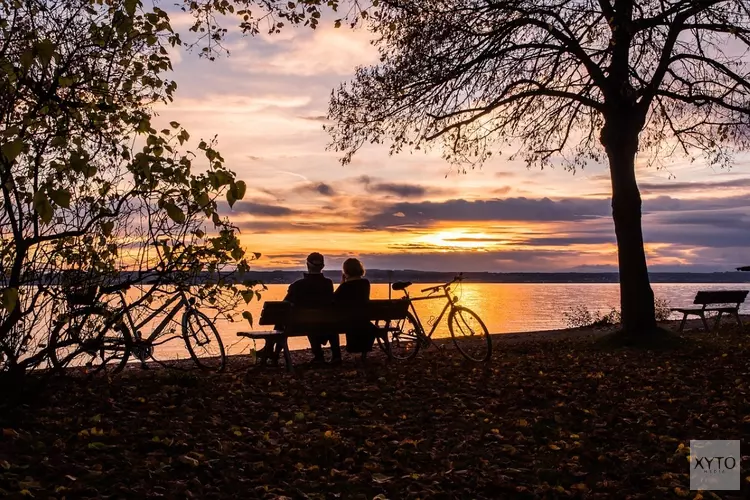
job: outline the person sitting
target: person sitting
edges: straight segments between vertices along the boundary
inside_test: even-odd
[[[334,304],[339,305],[354,306],[365,305],[369,301],[370,293],[370,282],[364,278],[365,272],[363,264],[357,258],[349,258],[343,264],[342,282],[334,293]],[[371,351],[375,339],[374,326],[368,320],[361,320],[351,325],[346,332],[346,351],[352,353],[361,353],[364,360],[367,352]]]
[[[317,252],[313,252],[306,259],[307,272],[303,277],[290,285],[284,300],[298,306],[307,306],[312,307],[331,304],[333,297],[333,282],[322,274],[324,266],[324,256]],[[324,358],[322,346],[330,341],[332,351],[333,361],[340,360],[341,356],[338,334],[313,333],[308,336],[314,356],[315,362],[323,362]],[[267,359],[271,359],[273,363],[277,363],[281,347],[279,343],[269,340],[264,348],[257,354],[262,364]]]

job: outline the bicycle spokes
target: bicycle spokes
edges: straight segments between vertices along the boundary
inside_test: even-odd
[[[486,327],[477,314],[470,310],[462,307],[457,307],[451,313],[449,317],[449,329],[454,343],[463,356],[471,361],[480,362],[489,360],[492,349],[492,344]]]
[[[184,318],[183,327],[183,335],[186,346],[191,356],[198,366],[205,369],[215,370],[219,371],[223,369],[225,364],[225,354],[223,344],[217,330],[209,318],[204,314],[196,310],[190,310]]]

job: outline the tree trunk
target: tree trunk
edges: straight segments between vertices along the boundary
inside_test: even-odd
[[[602,142],[609,158],[612,188],[612,205],[618,252],[622,321],[623,331],[629,336],[640,338],[648,336],[657,330],[655,317],[654,296],[650,284],[643,241],[641,218],[641,199],[635,176],[635,157],[638,146],[638,127],[612,127],[607,123],[602,131]],[[617,121],[622,125],[622,114]]]

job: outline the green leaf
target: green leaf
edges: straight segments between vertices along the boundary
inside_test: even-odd
[[[249,311],[245,311],[242,313],[242,317],[246,319],[252,328],[253,326],[253,315]]]
[[[235,191],[233,189],[229,189],[226,194],[227,201],[230,207],[231,209],[236,201],[235,195],[233,191]]]
[[[111,235],[114,228],[114,222],[112,221],[108,221],[103,223],[102,224],[101,226],[103,235],[107,237]]]
[[[68,190],[64,189],[49,191],[49,197],[59,206],[65,208],[69,208],[70,206],[71,194]]]
[[[22,152],[23,148],[23,142],[20,138],[13,141],[5,144],[0,148],[3,155],[7,160],[8,162],[12,163],[18,155]]]
[[[90,178],[96,175],[97,171],[97,167],[96,167],[92,165],[86,165],[83,169],[83,173],[85,178]]]
[[[41,191],[37,191],[34,196],[33,201],[34,210],[35,210],[43,222],[44,223],[48,223],[52,220],[53,214],[53,210],[51,205],[45,193]]]
[[[209,205],[210,201],[208,194],[204,192],[200,192],[196,197],[196,203],[202,208],[203,208]]]
[[[185,223],[186,217],[182,210],[173,203],[169,202],[164,204],[164,207],[168,215],[174,222],[181,223]]]
[[[246,192],[246,184],[244,181],[240,180],[235,183],[233,187],[235,191],[235,197],[238,201],[243,199]]]
[[[216,175],[216,179],[218,183],[217,190],[219,186],[220,187],[230,184],[234,180],[231,174],[227,172],[223,171],[218,171],[214,174]]]
[[[48,65],[55,53],[55,45],[50,39],[46,39],[41,41],[36,44],[37,53],[40,59],[44,65]]]
[[[102,450],[107,448],[109,447],[105,444],[101,442],[92,442],[88,444],[88,448],[90,449],[97,450]]]
[[[16,306],[18,301],[19,295],[18,289],[14,288],[7,288],[2,291],[2,296],[0,297],[0,301],[2,305],[9,313],[13,311]]]
[[[124,4],[125,8],[126,11],[129,16],[133,16],[135,13],[137,7],[141,3],[137,0],[125,0]]]

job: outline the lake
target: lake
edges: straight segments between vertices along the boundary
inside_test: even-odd
[[[472,309],[480,315],[491,333],[513,333],[560,329],[567,327],[563,313],[583,304],[592,311],[608,312],[613,307],[619,307],[619,284],[529,284],[465,283],[456,289],[460,304]],[[748,289],[750,284],[665,284],[661,283],[652,285],[657,298],[667,299],[672,307],[690,304],[697,290]],[[229,354],[249,353],[253,346],[252,341],[238,338],[236,332],[251,330],[247,321],[218,321],[217,326]],[[445,303],[445,299],[417,302],[417,310],[425,328],[428,332]],[[161,347],[160,358],[187,358],[188,354],[183,344],[179,342],[170,342]],[[262,294],[263,300],[282,300],[289,285],[269,285],[267,291]],[[371,298],[388,298],[388,284],[373,284]],[[253,301],[245,308],[253,314],[257,324],[263,302]],[[290,339],[290,348],[295,349],[304,349],[310,346],[305,338]],[[445,317],[436,331],[435,336],[449,336]],[[413,295],[419,295],[418,290],[432,285],[428,284],[415,284],[410,289]],[[750,308],[746,303],[740,312],[750,313]],[[268,330],[269,328],[255,324],[254,330]],[[402,297],[401,292],[393,291],[392,298]],[[262,347],[262,341],[258,341],[257,348]]]

